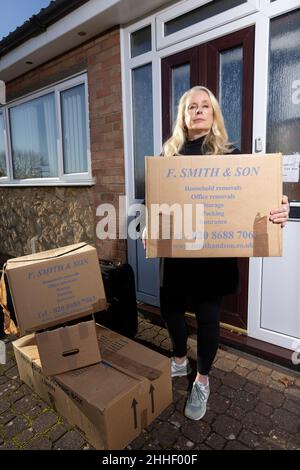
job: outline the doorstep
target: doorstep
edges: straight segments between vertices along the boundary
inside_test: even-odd
[[[242,334],[233,330],[230,330],[230,326],[222,327],[220,330],[220,344],[223,344],[263,359],[296,371],[300,371],[300,364],[296,365],[292,363],[291,358],[293,351],[259,340],[249,337],[245,334]],[[138,303],[138,308],[139,312],[155,324],[163,326],[165,325],[160,315],[160,309],[143,303]],[[191,329],[192,335],[196,333],[196,320],[191,316],[187,316],[186,319],[187,323]]]

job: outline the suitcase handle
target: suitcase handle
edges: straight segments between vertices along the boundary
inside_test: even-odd
[[[112,266],[117,267],[121,266],[122,263],[120,262],[115,262],[99,258],[100,265],[101,264],[102,264],[106,266]]]

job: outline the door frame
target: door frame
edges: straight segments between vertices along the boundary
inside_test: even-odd
[[[200,28],[190,36],[178,34],[174,43],[158,50],[156,34],[156,20],[159,14],[164,13],[164,9],[152,14],[140,21],[120,29],[121,43],[121,68],[124,139],[125,171],[125,181],[126,193],[129,203],[138,202],[134,199],[132,157],[132,117],[131,70],[137,66],[152,62],[153,92],[153,114],[160,117],[154,119],[154,152],[157,156],[161,152],[162,138],[162,128],[161,117],[162,113],[161,72],[161,59],[176,53],[213,40],[255,24],[254,72],[252,152],[255,152],[255,142],[257,138],[261,139],[263,154],[266,149],[267,104],[268,96],[268,65],[269,43],[269,23],[270,19],[299,8],[299,0],[278,0],[274,2],[267,0],[260,0],[260,5],[258,11],[240,18],[233,19],[229,22],[208,31],[199,32]],[[249,265],[248,314],[248,335],[256,338],[259,330],[260,339],[276,344],[276,338],[272,339],[270,331],[267,339],[260,330],[262,275],[263,258],[251,258]],[[130,34],[148,24],[152,25],[152,51],[135,58],[130,58]]]
[[[122,94],[124,137],[125,177],[125,187],[129,205],[130,204],[141,201],[135,199],[134,188],[133,140],[132,138],[133,134],[132,97],[132,88],[131,71],[135,68],[152,62],[153,98],[153,116],[155,116],[153,124],[154,142],[154,154],[159,155],[161,151],[163,139],[162,124],[162,106],[163,96],[161,88],[161,79],[162,75],[161,60],[174,54],[222,37],[250,26],[255,26],[255,43],[260,40],[258,34],[256,26],[261,15],[260,13],[254,13],[201,34],[201,33],[191,38],[185,39],[164,49],[156,50],[154,46],[155,42],[155,15],[150,16],[130,26],[120,29],[121,42]],[[148,25],[152,25],[152,51],[146,53],[138,57],[130,58],[130,34]],[[254,91],[256,84],[262,79],[261,73],[258,81],[254,70]],[[261,109],[261,100],[258,105]],[[253,112],[253,123],[255,122]],[[256,47],[254,52],[256,57]],[[254,143],[254,135],[252,140]],[[253,104],[255,108],[255,102]]]
[[[121,28],[120,32],[121,38],[121,42],[122,92],[123,118],[124,131],[125,181],[125,185],[128,204],[133,204],[142,201],[135,199],[134,188],[133,134],[132,95],[132,78],[131,71],[135,68],[152,62],[153,98],[153,114],[154,118],[153,125],[154,149],[154,155],[159,155],[161,151],[163,139],[162,118],[163,94],[161,89],[162,67],[162,59],[177,53],[196,46],[198,47],[208,42],[241,30],[251,26],[255,26],[259,20],[259,13],[254,13],[221,26],[188,39],[183,40],[164,49],[155,50],[155,15],[146,18],[126,28]],[[152,26],[152,50],[139,57],[130,58],[130,33],[148,25]],[[128,251],[128,257],[134,269],[138,266],[137,257],[137,253],[139,250],[135,245],[141,241],[131,243],[131,241],[127,243]],[[159,290],[157,284],[156,289],[156,300],[152,296],[154,305],[159,305]],[[143,300],[144,294],[137,291],[137,298]],[[159,276],[159,264],[158,262],[156,268],[158,278]],[[255,28],[255,44],[257,40],[257,32]],[[254,76],[254,88],[255,86],[255,74]],[[254,53],[256,55],[256,47]]]

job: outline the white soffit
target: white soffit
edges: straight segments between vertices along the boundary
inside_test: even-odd
[[[9,52],[0,59],[0,79],[7,82],[21,75],[63,53],[85,42],[104,31],[116,25],[122,25],[133,21],[159,8],[164,7],[177,2],[166,0],[91,0],[47,28],[45,32],[31,38],[16,48]],[[81,31],[86,31],[86,36],[80,36],[77,34]],[[26,64],[26,61],[31,61],[33,64]]]

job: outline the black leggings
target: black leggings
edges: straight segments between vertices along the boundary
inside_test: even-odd
[[[219,343],[219,332],[220,310],[222,300],[222,296],[211,296],[204,299],[199,298],[194,310],[197,321],[197,370],[200,374],[205,375],[209,373],[217,351]],[[184,316],[186,309],[186,300],[183,296],[176,295],[176,292],[168,292],[163,288],[161,288],[161,314],[166,324],[172,343],[174,356],[179,357],[184,357],[187,353],[187,349],[188,331]]]

